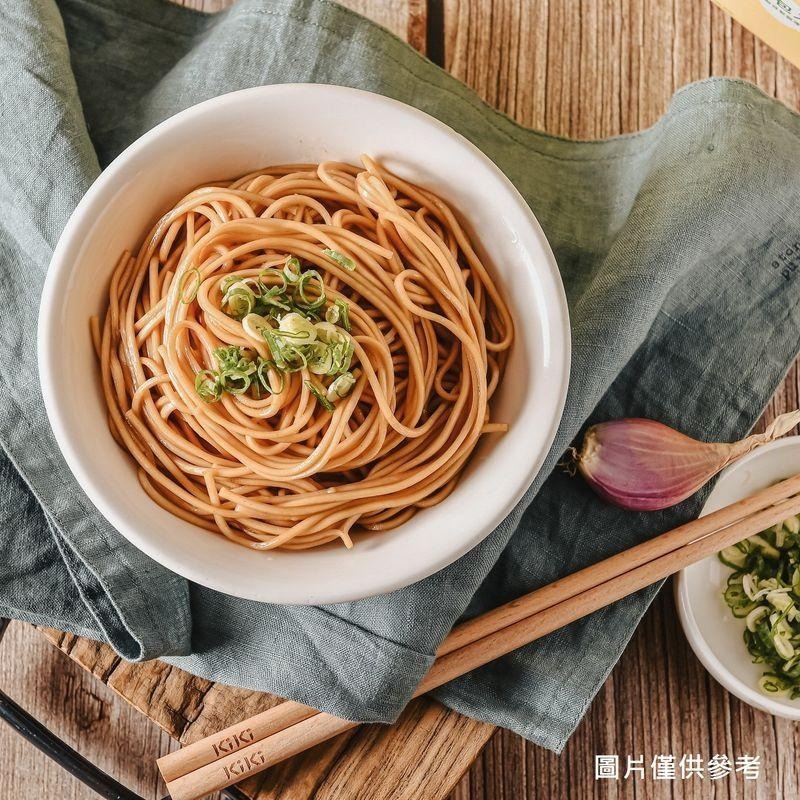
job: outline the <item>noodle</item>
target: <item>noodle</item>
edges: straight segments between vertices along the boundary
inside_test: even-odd
[[[175,516],[254,549],[307,549],[338,539],[350,548],[354,531],[389,531],[449,495],[482,433],[503,432],[505,425],[489,420],[489,401],[501,378],[514,331],[508,309],[450,208],[437,195],[399,179],[365,156],[361,168],[341,163],[278,166],[249,174],[228,185],[209,185],[192,191],[156,223],[136,255],[123,254],[112,274],[106,318],[92,321],[92,339],[98,355],[112,435],[137,463],[140,483],[150,498]]]

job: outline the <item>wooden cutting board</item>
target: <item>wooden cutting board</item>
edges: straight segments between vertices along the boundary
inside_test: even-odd
[[[492,726],[475,722],[424,699],[413,703],[394,727],[368,726],[251,780],[242,787],[257,800],[439,800],[454,791],[458,800],[501,800],[505,798],[632,798],[634,784],[594,781],[594,753],[647,754],[658,752],[753,753],[762,755],[762,781],[750,787],[732,779],[714,782],[715,798],[798,797],[798,733],[792,724],[773,720],[737,703],[707,677],[684,644],[672,617],[671,597],[662,595],[561,758],[526,744],[509,732],[498,732],[467,778],[458,783],[495,731]],[[705,0],[349,0],[345,4],[381,23],[474,88],[487,101],[525,124],[563,135],[592,139],[640,129],[655,122],[675,89],[689,81],[720,74],[744,76],[794,108],[800,107],[800,74]],[[188,743],[280,701],[275,697],[207,682],[159,662],[135,665],[119,661],[107,646],[55,631],[43,631],[51,641],[182,743]],[[635,783],[636,798],[707,798],[712,789],[708,781],[670,785],[647,781]],[[798,372],[796,364],[768,411],[767,418],[798,405]],[[187,0],[184,4],[211,11],[230,4],[224,0]]]

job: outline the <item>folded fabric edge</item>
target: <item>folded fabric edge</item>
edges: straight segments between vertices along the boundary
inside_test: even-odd
[[[420,653],[354,625],[341,626],[333,615],[329,623],[308,646],[306,657],[300,658],[302,651],[291,658],[267,664],[255,675],[246,652],[233,656],[224,645],[198,648],[187,656],[167,656],[160,660],[193,674],[205,676],[216,675],[221,683],[260,692],[264,692],[305,704],[334,715],[360,722],[393,723],[402,712],[414,690],[433,662],[434,656]],[[322,645],[327,650],[343,654],[343,659],[332,667],[322,659],[316,660],[314,653]],[[360,670],[358,691],[354,692],[347,677]],[[354,714],[353,709],[359,709],[362,713]],[[317,680],[309,681],[309,676],[315,676]]]
[[[76,564],[70,562],[71,556],[92,576],[92,580],[104,593],[106,609],[112,612],[126,632],[110,639],[119,649],[120,654],[131,660],[146,660],[170,652],[188,652],[190,645],[188,587],[185,580],[152,562],[154,569],[162,570],[176,600],[174,612],[177,619],[186,621],[180,628],[183,633],[181,640],[176,642],[166,637],[167,633],[154,615],[155,611],[148,599],[141,576],[142,567],[130,564],[124,549],[131,546],[126,541],[124,546],[113,551],[104,533],[93,526],[90,514],[82,512],[80,505],[69,513],[76,515],[84,535],[83,544],[80,554],[61,530],[58,520],[64,514],[57,514],[38,490],[37,486],[46,485],[47,475],[58,474],[59,467],[53,454],[41,451],[47,466],[37,470],[22,469],[13,452],[8,446],[7,436],[13,435],[0,418],[0,447],[30,491],[44,514],[50,531],[75,587],[87,610],[98,622],[101,630],[108,635],[110,628],[108,619],[101,623],[98,617],[99,609],[85,602],[84,594],[87,588],[74,581]],[[119,593],[110,591],[111,584],[128,587],[128,591],[136,600],[134,613],[140,612],[147,615],[150,621],[145,636],[139,626],[133,626],[126,621],[128,614],[121,606]],[[7,424],[16,427],[30,424],[20,408],[19,413]],[[95,565],[90,564],[90,553],[96,561],[113,571],[114,575],[101,575]],[[130,632],[134,627],[140,632],[136,637]],[[89,635],[96,639],[99,632],[95,630]],[[92,507],[87,497],[83,501]]]

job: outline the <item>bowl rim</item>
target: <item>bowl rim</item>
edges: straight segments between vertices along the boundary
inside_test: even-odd
[[[734,675],[724,663],[714,653],[705,638],[695,616],[690,597],[687,572],[689,568],[685,568],[676,575],[673,589],[675,602],[680,622],[690,647],[710,675],[739,700],[763,712],[779,717],[794,720],[800,720],[800,701],[781,701],[764,695]],[[719,485],[752,462],[769,457],[780,450],[794,448],[800,450],[800,436],[791,436],[762,445],[723,470],[711,494],[702,509],[700,516],[704,516],[707,512]],[[742,657],[747,658],[746,650],[742,649]]]
[[[289,83],[252,87],[222,94],[191,106],[167,118],[131,143],[97,177],[72,212],[58,240],[48,267],[40,302],[37,326],[38,373],[47,416],[57,443],[69,468],[94,507],[122,536],[155,561],[174,572],[201,585],[233,596],[264,602],[307,604],[346,602],[389,592],[416,582],[448,566],[480,543],[503,521],[518,503],[539,472],[552,446],[563,414],[569,382],[571,361],[571,332],[566,294],[552,249],[535,215],[520,193],[498,166],[473,143],[441,121],[412,106],[373,92],[332,84]],[[59,401],[53,371],[55,361],[56,337],[47,321],[56,318],[51,311],[56,306],[81,245],[76,239],[86,223],[85,213],[103,196],[129,162],[167,132],[215,109],[246,99],[258,99],[266,103],[273,94],[311,90],[333,95],[344,94],[366,97],[368,102],[402,111],[443,132],[484,165],[507,193],[508,199],[522,215],[541,249],[542,258],[536,277],[547,302],[548,322],[544,329],[548,338],[550,377],[549,395],[553,401],[553,413],[538,456],[531,460],[529,468],[518,476],[506,502],[498,506],[482,526],[476,526],[472,535],[462,537],[436,559],[409,559],[404,570],[367,576],[357,590],[346,587],[311,595],[309,587],[298,587],[291,591],[277,591],[268,580],[264,591],[249,591],[238,587],[234,579],[222,580],[218,574],[201,574],[186,563],[163,552],[153,537],[143,534],[108,502],[92,477],[92,471],[67,433],[68,412]]]

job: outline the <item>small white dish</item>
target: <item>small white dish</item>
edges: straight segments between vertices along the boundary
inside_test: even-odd
[[[470,142],[440,122],[414,108],[378,95],[343,87],[308,84],[283,84],[242,90],[211,99],[171,117],[129,146],[99,177],[76,208],[62,234],[50,264],[40,308],[38,344],[40,381],[49,420],[67,463],[90,500],[118,531],[149,556],[184,577],[227,594],[260,601],[309,604],[349,601],[397,589],[442,569],[482,541],[514,507],[538,472],[555,436],[565,400],[569,374],[570,333],[564,289],[550,247],[530,208],[502,172]],[[255,552],[180,520],[151,501],[140,487],[132,459],[115,444],[108,429],[97,364],[90,341],[89,317],[104,311],[111,269],[123,250],[136,248],[152,223],[184,194],[204,182],[236,177],[269,165],[334,160],[356,163],[363,152],[371,155],[400,176],[435,191],[451,204],[482,249],[511,308],[517,331],[505,378],[492,401],[494,419],[509,422],[509,434],[484,437],[454,492],[439,505],[424,510],[393,532],[357,536],[354,550],[332,545],[303,552]]]
[[[800,721],[800,701],[781,696],[767,696],[758,689],[758,682],[765,670],[764,665],[753,663],[743,641],[744,620],[735,618],[722,597],[731,570],[714,555],[683,570],[676,577],[674,589],[679,618],[690,645],[700,661],[716,680],[742,701],[768,714]],[[800,472],[800,437],[789,437],[766,445],[754,451],[723,471],[702,511],[704,515],[744,498],[770,485]]]

